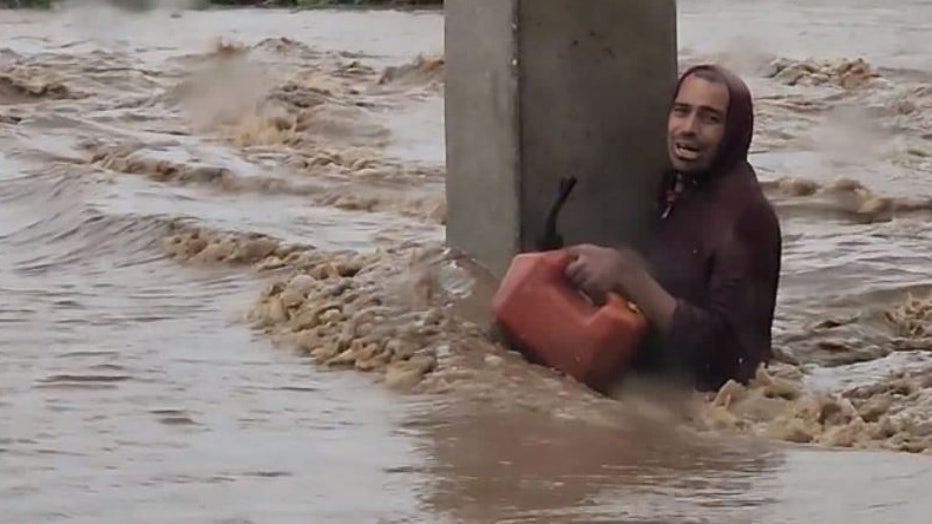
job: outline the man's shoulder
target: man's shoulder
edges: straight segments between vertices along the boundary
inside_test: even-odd
[[[772,205],[764,196],[757,198],[751,198],[745,201],[738,211],[735,217],[735,226],[739,236],[744,236],[748,235],[753,237],[766,236],[780,236],[781,232],[780,222],[777,214]]]
[[[726,206],[731,210],[729,217],[736,235],[743,240],[755,243],[766,242],[772,237],[780,238],[781,230],[779,218],[775,208],[766,196],[753,171],[749,167],[749,172],[732,180],[725,189]]]

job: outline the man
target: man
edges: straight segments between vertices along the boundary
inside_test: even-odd
[[[717,389],[731,378],[744,383],[753,377],[758,365],[771,359],[771,332],[781,262],[781,232],[777,216],[761,191],[755,172],[746,159],[753,134],[753,110],[750,92],[744,82],[724,68],[707,65],[691,68],[679,79],[668,121],[667,150],[672,169],[663,177],[654,230],[641,255],[629,246],[618,249],[581,244],[568,249],[577,256],[565,271],[574,284],[598,302],[609,292],[616,292],[637,304],[652,326],[652,334],[638,353],[636,367],[676,373],[701,390]]]

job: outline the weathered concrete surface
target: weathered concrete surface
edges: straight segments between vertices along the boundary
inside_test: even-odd
[[[516,18],[517,0],[454,0],[445,2],[445,95],[446,156],[447,234],[448,243],[466,252],[487,268],[499,267],[506,253],[511,252],[519,243],[519,171],[518,80],[514,63],[518,48],[513,28]]]
[[[630,241],[641,234],[657,177],[666,162],[664,140],[666,114],[676,75],[676,19],[675,0],[446,0],[446,106],[448,243],[468,253],[499,277],[515,252],[534,248],[561,177],[573,173],[580,181],[560,217],[560,229],[567,243],[587,242],[614,243]]]

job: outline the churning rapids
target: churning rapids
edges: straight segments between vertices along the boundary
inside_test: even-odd
[[[443,18],[439,12],[242,10],[122,12],[86,4],[52,12],[0,11],[0,487],[0,521],[11,524],[49,522],[159,523],[398,522],[928,523],[932,462],[932,149],[932,5],[928,1],[680,1],[681,62],[718,59],[742,72],[755,92],[758,125],[753,159],[784,222],[785,260],[775,331],[779,361],[746,388],[732,384],[709,396],[659,391],[656,384],[634,383],[608,400],[499,348],[485,337],[483,308],[494,284],[443,248]]]

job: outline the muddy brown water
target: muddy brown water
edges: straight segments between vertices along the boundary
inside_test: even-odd
[[[620,425],[602,425],[560,410],[576,401],[519,371],[510,387],[530,390],[533,398],[510,404],[514,389],[494,388],[477,397],[450,391],[417,397],[393,392],[360,373],[322,370],[307,358],[252,331],[240,320],[265,282],[260,274],[228,265],[182,265],[166,256],[159,244],[174,219],[223,231],[261,233],[322,248],[366,251],[409,242],[439,242],[442,232],[442,98],[430,66],[379,85],[381,72],[442,51],[442,17],[436,13],[245,10],[130,14],[82,4],[57,13],[0,12],[0,288],[0,522],[262,522],[860,522],[927,523],[932,457],[887,451],[827,450],[744,437],[694,437],[635,411]],[[785,224],[785,264],[774,337],[782,359],[800,363],[812,385],[825,388],[870,384],[894,369],[930,369],[928,338],[889,322],[883,312],[932,290],[931,163],[932,79],[932,4],[922,2],[775,1],[754,5],[726,0],[680,2],[681,51],[684,62],[719,57],[746,74],[759,102],[754,161]],[[867,59],[887,83],[839,91],[829,70],[821,82],[791,81],[795,72],[772,74],[771,56],[795,60]],[[290,104],[291,118],[262,105],[276,96]],[[839,176],[860,182],[864,190],[835,182]]]

